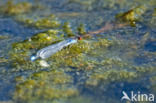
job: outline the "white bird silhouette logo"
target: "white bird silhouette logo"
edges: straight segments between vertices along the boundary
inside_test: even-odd
[[[125,99],[131,101],[131,100],[128,96],[126,92],[123,91],[122,94],[123,92],[123,98],[122,96],[121,100]]]

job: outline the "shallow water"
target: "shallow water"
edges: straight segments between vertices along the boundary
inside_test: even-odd
[[[15,103],[57,103],[122,103],[128,103],[131,101],[125,100],[121,101],[123,90],[130,96],[131,91],[136,93],[140,92],[142,94],[151,94],[156,95],[156,27],[156,12],[155,8],[156,4],[153,0],[148,1],[130,0],[98,0],[100,1],[92,0],[23,0],[25,1],[31,4],[29,11],[29,4],[28,3],[28,8],[17,12],[11,11],[11,8],[7,9],[6,8],[9,4],[1,0],[0,3],[2,6],[0,10],[0,86],[0,102]],[[97,34],[89,38],[85,38],[81,40],[76,44],[70,46],[60,51],[46,60],[51,67],[42,67],[39,60],[32,62],[30,60],[30,56],[34,54],[42,48],[65,39],[69,38],[68,33],[72,33],[68,30],[70,27],[75,37],[78,33],[77,28],[80,24],[84,24],[86,32],[99,30],[102,27],[109,22],[113,25],[120,20],[115,18],[117,14],[125,12],[140,5],[145,5],[147,8],[146,12],[137,20],[135,26],[127,25],[120,28],[107,30]],[[56,23],[54,27],[50,21],[56,21],[58,20],[61,26],[57,27]],[[22,2],[19,0],[14,0],[14,4]],[[63,26],[65,22],[69,22],[69,26]],[[50,14],[55,14],[55,18],[49,17]],[[32,20],[33,23],[30,22],[26,22],[27,19]],[[46,18],[46,20],[42,22],[42,18]],[[68,31],[64,31],[65,27]],[[17,7],[12,6],[12,9]],[[119,23],[123,24],[124,22]]]

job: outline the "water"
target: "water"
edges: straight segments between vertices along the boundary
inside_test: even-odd
[[[155,0],[145,1],[140,1],[122,0],[122,2],[117,0],[106,1],[100,0],[99,1],[93,0],[26,0],[34,5],[33,9],[29,12],[13,15],[7,15],[1,11],[0,16],[0,35],[4,36],[7,35],[11,36],[6,39],[0,39],[0,102],[8,102],[19,103],[23,102],[28,103],[35,103],[42,102],[49,103],[53,102],[62,103],[96,103],[121,103],[122,91],[130,94],[130,91],[139,92],[149,94],[149,93],[156,94],[156,68],[156,53],[155,25],[154,21],[156,20],[154,16]],[[77,28],[82,22],[86,27],[86,31],[94,31],[103,27],[107,22],[116,21],[115,16],[116,14],[127,11],[139,5],[144,5],[145,3],[148,9],[136,24],[134,28],[129,25],[121,28],[109,30],[88,38],[78,41],[67,36],[63,31],[62,26],[64,22],[68,21],[74,34],[78,34]],[[35,21],[41,18],[47,17],[51,14],[54,14],[61,24],[61,26],[57,28],[39,28],[35,25],[22,22],[22,19],[32,19]],[[46,60],[51,67],[43,67],[39,64],[40,59],[38,59],[33,62],[30,61],[30,56],[35,53],[35,58],[39,57]],[[53,30],[48,32],[49,29],[60,31],[55,34]],[[41,33],[42,34],[33,38],[37,33]],[[60,39],[64,41],[55,43]],[[32,37],[32,41],[27,41],[27,40]],[[18,3],[21,0],[14,0]],[[1,5],[5,1],[0,1]],[[50,40],[46,38],[50,36]],[[15,47],[13,50],[13,43]],[[45,19],[46,24],[48,24]]]

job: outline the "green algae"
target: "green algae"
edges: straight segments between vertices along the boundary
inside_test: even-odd
[[[56,43],[63,40],[68,37],[74,36],[75,35],[72,30],[69,23],[67,22],[65,22],[62,26],[62,28],[58,29],[50,29],[44,32],[38,33],[34,35],[30,38],[27,39],[20,42],[13,43],[12,46],[13,50],[9,52],[11,59],[12,63],[15,67],[20,65],[24,67],[25,66],[29,68],[34,66],[32,64],[29,60],[30,56],[34,53],[35,53],[35,51],[45,47],[52,44]],[[51,58],[58,58],[62,56],[68,59],[64,61],[60,63],[60,64],[64,63],[68,65],[69,64],[74,64],[70,62],[74,61],[73,60],[72,56],[73,57],[79,58],[75,56],[77,56],[78,55],[86,52],[89,47],[87,47],[88,45],[89,44],[84,42],[79,41],[78,44],[74,45],[73,46],[66,49],[64,49],[64,51],[57,53],[56,54],[54,57]],[[78,32],[81,32],[81,36],[82,34],[85,35],[85,30],[83,25],[82,23],[79,27]],[[58,61],[57,63],[58,65],[61,59],[57,59],[57,60],[53,59],[52,61]],[[52,18],[55,18],[55,16],[53,15],[49,16]],[[43,18],[43,20],[49,20],[48,17],[47,18]],[[36,61],[37,64],[40,61]],[[54,26],[57,28],[57,25]],[[49,28],[50,26],[49,27],[45,27],[45,28]],[[34,24],[33,22],[30,23]],[[42,29],[42,26],[38,26],[41,27]],[[41,24],[45,25],[42,23],[41,23]],[[55,57],[56,55],[58,56],[56,57]],[[49,23],[44,23],[47,24]],[[19,58],[22,57],[24,58]]]
[[[63,18],[67,18],[76,17],[85,16],[86,14],[86,12],[62,12],[60,13],[59,11],[58,13],[54,13],[58,16],[56,17]]]
[[[147,0],[149,1],[145,0],[141,0],[143,1],[137,0],[104,0],[106,1],[101,0],[97,1],[98,0],[69,0],[68,3],[69,4],[73,3],[74,4],[80,5],[82,10],[92,11],[97,10],[103,10],[107,8],[108,9],[114,10],[125,9],[138,6],[138,5],[142,5],[146,4],[147,6],[152,8],[156,6],[154,5],[156,5],[154,0]]]
[[[144,13],[145,13],[146,9],[146,7],[144,6],[139,6],[137,7],[132,9],[124,13],[117,14],[116,17],[118,20],[129,23],[131,26],[135,26],[136,24],[136,22],[141,21],[141,18]]]
[[[63,71],[53,70],[47,72],[45,71],[34,73],[27,78],[26,80],[21,82],[21,78],[20,80],[17,80],[16,87],[16,89],[14,93],[14,100],[20,102],[20,101],[27,102],[32,102],[37,100],[44,101],[55,100],[63,98],[67,98],[72,97],[78,95],[78,91],[70,86],[67,86],[71,84],[69,83],[72,83],[72,78],[64,73]]]
[[[39,67],[39,60],[33,62],[29,61],[30,56],[38,50],[52,44],[56,43],[65,39],[65,38],[74,36],[76,33],[76,31],[73,31],[69,23],[65,22],[63,26],[57,25],[53,25],[52,21],[56,18],[52,16],[53,17],[47,17],[36,20],[30,19],[26,19],[22,22],[29,26],[36,27],[40,29],[48,28],[54,28],[63,27],[60,29],[51,29],[47,31],[40,33],[36,34],[30,38],[20,42],[12,43],[12,49],[10,53],[10,60],[12,64],[11,66],[15,67],[15,73],[18,73],[19,71],[23,71],[27,72],[27,68],[33,72],[28,77],[20,76],[15,77],[16,84],[16,88],[13,94],[13,98],[15,102],[22,102],[30,103],[39,101],[60,102],[62,99],[63,103],[66,99],[72,99],[76,96],[79,100],[79,95],[78,95],[81,90],[78,90],[77,87],[80,84],[90,90],[94,93],[101,93],[100,88],[105,89],[110,86],[112,82],[123,82],[125,81],[130,83],[139,81],[143,77],[150,74],[155,71],[154,67],[147,66],[141,65],[143,66],[137,66],[133,65],[130,60],[129,62],[122,60],[123,58],[118,57],[119,54],[112,54],[121,50],[125,50],[122,55],[126,56],[126,59],[132,59],[138,55],[138,49],[139,49],[138,45],[129,43],[126,42],[133,42],[129,40],[125,41],[110,40],[106,38],[101,38],[97,40],[86,40],[78,41],[78,43],[70,46],[60,51],[49,58],[47,60],[50,65],[51,66],[47,69],[51,71],[42,71],[43,67]],[[124,18],[124,22],[132,23],[140,21],[140,17],[138,18],[134,16],[134,13],[138,13],[141,17],[140,9],[136,9],[136,11],[132,9],[133,13],[127,11],[127,14],[121,18]],[[85,76],[79,77],[80,80],[84,78],[86,79],[86,81],[78,83],[74,85],[73,77],[65,72],[73,72],[77,74],[81,74],[79,71],[85,72]],[[80,24],[77,29],[79,35],[83,35],[86,33],[84,25]],[[148,41],[146,33],[141,42],[142,46]],[[151,53],[147,52],[146,56],[150,58],[154,57],[156,53]],[[112,7],[117,4],[114,1],[113,6],[110,2],[110,5],[106,4],[104,7],[108,6],[108,7]],[[153,85],[152,90],[156,91],[155,86],[153,82],[155,79],[151,80],[151,82]],[[83,2],[81,5],[88,5],[89,9],[91,4]],[[115,100],[111,100],[109,101],[118,102]],[[84,99],[79,101],[84,101],[86,99],[82,98]],[[115,55],[117,57],[111,58]],[[126,34],[130,34],[129,32]]]
[[[11,0],[9,1],[5,4],[5,5],[1,7],[2,9],[1,10],[4,14],[9,15],[16,15],[26,13],[30,11],[31,11],[32,7],[32,4],[27,2],[22,2],[14,4],[15,3]]]
[[[26,23],[34,26],[38,28],[56,28],[60,26],[60,24],[58,20],[56,20],[56,18],[52,15],[46,18],[42,18],[34,22],[33,23],[32,21],[28,19],[27,18]]]
[[[69,22],[65,22],[63,25],[63,27],[62,27],[65,34],[67,34],[68,37],[70,37],[74,36],[74,34],[71,28],[71,24],[70,26]]]
[[[69,4],[72,3],[76,4],[81,5],[81,9],[91,11],[99,9],[109,8],[114,9],[118,8],[116,6],[116,5],[121,6],[119,7],[124,8],[126,4],[127,5],[129,5],[127,6],[131,5],[131,3],[127,3],[127,0],[121,0],[123,1],[117,0],[104,0],[106,1],[101,0],[97,1],[98,0],[69,0],[68,2]]]
[[[152,76],[150,79],[150,80],[152,84],[156,84],[156,76]]]
[[[26,64],[24,65],[28,64],[27,65],[31,64],[29,60],[30,56],[31,54],[32,56],[31,51],[34,49],[40,49],[46,46],[57,42],[61,40],[61,38],[57,36],[58,32],[58,30],[49,30],[43,33],[39,33],[35,35],[28,39],[21,42],[17,42],[12,44],[13,51],[12,49],[12,51],[10,51],[9,55],[10,53],[10,57],[11,61],[15,61],[13,62],[14,66]]]
[[[153,92],[156,93],[156,76],[152,76],[151,78],[150,76],[151,87]]]
[[[9,39],[9,36],[7,35],[0,35],[0,40]]]
[[[125,62],[120,60],[120,59],[111,58],[107,58],[107,60],[105,57],[105,59],[98,63],[95,64],[98,65],[99,68],[94,69],[94,70],[87,81],[86,82],[86,86],[98,86],[101,81],[103,81],[101,82],[105,84],[103,85],[107,85],[111,83],[112,82],[118,82],[125,81],[134,82],[139,76],[135,71],[129,70],[128,71],[128,68],[131,69],[131,66]],[[97,67],[96,65],[95,67]],[[127,69],[125,69],[126,67]]]
[[[90,75],[86,82],[85,83],[85,87],[92,91],[93,92],[97,93],[101,93],[100,89],[98,92],[97,88],[103,86],[101,87],[106,87],[112,83],[123,82],[133,83],[140,81],[143,77],[143,76],[145,77],[151,74],[156,70],[154,66],[147,65],[141,66],[136,66],[128,64],[125,62],[119,60],[111,59],[110,58],[105,60],[100,63],[96,64],[98,65],[98,68],[94,69],[93,70]],[[154,78],[155,77],[151,78],[151,83],[155,84]],[[101,67],[99,66],[102,65]]]
[[[151,74],[154,70],[155,72],[155,68],[152,66],[144,66],[146,67],[139,66],[135,66],[131,68],[137,71],[136,72],[139,74],[137,75],[144,75]]]
[[[47,31],[40,33],[35,34],[35,35],[30,38],[20,42],[13,43],[12,46],[13,50],[11,52],[10,50],[10,55],[13,66],[17,67],[22,66],[23,66],[23,70],[26,66],[27,69],[31,69],[34,68],[35,65],[39,63],[39,61],[34,62],[33,65],[29,59],[32,54],[36,52],[35,51],[45,47],[49,45],[54,44],[65,39],[66,37],[70,37],[74,35],[72,32],[72,30],[69,26],[69,23],[65,23],[62,29],[50,29]],[[89,43],[84,40],[85,41],[78,41],[78,43],[68,47],[57,53],[52,56],[53,57],[48,59],[51,61],[55,61],[53,62],[57,65],[72,66],[82,68],[78,66],[82,64],[84,68],[87,64],[88,65],[90,64],[84,61],[86,60],[83,60],[83,54],[89,52],[87,51],[92,50],[91,45],[94,47],[107,47],[112,44],[111,43],[109,40],[105,39],[100,39],[98,43],[94,42],[90,45]],[[84,28],[83,24],[78,27],[80,31],[84,33]],[[63,34],[62,35],[62,30],[65,33]],[[73,62],[73,61],[77,61],[78,62]],[[80,35],[84,35],[86,34],[82,34]],[[61,58],[63,57],[64,59]],[[61,36],[60,34],[61,32]]]
[[[151,28],[155,28],[156,26],[156,22],[155,24],[156,20],[156,7],[153,11],[153,13],[149,16],[151,17],[150,20],[147,20],[148,27],[149,25]]]
[[[68,3],[68,4],[73,3],[81,5],[83,9],[90,10],[94,9],[92,7],[93,2],[94,4],[94,0],[69,0]]]
[[[25,65],[26,67],[30,68],[32,65],[31,61],[29,59],[33,52],[35,53],[35,51],[45,47],[47,46],[58,42],[64,40],[64,37],[60,37],[58,33],[61,31],[59,30],[54,30],[52,29],[45,32],[37,34],[28,39],[21,42],[17,42],[12,44],[13,51],[10,51],[10,58],[12,62],[13,65],[16,66],[20,65],[23,66]],[[81,56],[83,52],[84,53],[87,52],[88,48],[89,48],[88,45],[85,44],[88,44],[82,41],[79,41],[78,44],[72,45],[72,47],[67,48],[57,53],[53,56],[52,57],[52,61],[57,61],[57,65],[58,64],[61,65],[62,63],[67,64],[74,64],[70,62],[72,62],[73,58],[74,57],[79,58],[76,56]],[[60,59],[60,57],[64,57],[65,59]],[[61,60],[65,61],[63,62],[61,62]],[[38,63],[38,61],[35,62]],[[60,64],[59,63],[60,61]]]
[[[16,76],[15,79],[15,81],[19,83],[24,81],[24,77],[22,76]]]
[[[50,71],[47,72],[38,70],[39,72],[34,73],[25,79],[18,77],[16,79],[16,90],[14,93],[14,101],[25,101],[30,102],[40,100],[46,101],[50,100],[54,101],[57,99],[61,100],[62,99],[71,97],[79,95],[78,90],[72,87],[73,80],[72,76],[66,74],[65,72],[78,71],[83,70],[86,74],[88,78],[83,85],[87,88],[93,92],[99,93],[102,91],[95,89],[100,85],[104,86],[109,86],[113,82],[120,82],[127,81],[132,83],[140,80],[143,75],[152,73],[156,69],[153,67],[149,67],[135,66],[127,63],[127,61],[123,61],[119,58],[112,58],[105,56],[101,56],[107,54],[107,50],[110,54],[109,48],[114,48],[114,49],[118,48],[122,45],[126,45],[124,43],[125,41],[120,42],[115,40],[109,40],[106,38],[101,38],[96,41],[82,40],[78,41],[78,43],[68,47],[58,52],[49,58],[47,60],[51,62]],[[17,59],[21,59],[21,55],[23,57],[29,58],[30,54],[29,53],[35,49],[39,49],[51,44],[58,42],[60,38],[58,34],[60,30],[51,29],[45,32],[36,34],[29,39],[22,42],[17,43],[13,44],[13,47],[16,52]],[[11,60],[15,63],[20,63],[15,66],[23,67],[18,70],[25,70],[26,67],[32,70],[39,69],[38,65],[38,61],[33,62],[33,64],[27,60],[23,63],[23,61],[19,62],[16,60]],[[88,54],[93,54],[93,52],[97,54],[96,58],[101,57],[104,59],[100,61],[94,60],[88,60],[87,57]],[[25,43],[29,43],[31,44],[27,47]],[[73,67],[77,69],[74,70],[68,67]],[[22,51],[26,51],[28,53],[23,54]],[[47,40],[47,37],[50,38],[50,41]],[[38,43],[38,45],[34,45],[33,43]],[[52,39],[53,37],[53,41],[51,41]],[[122,47],[121,49],[126,47]],[[61,38],[64,39],[64,37]]]
[[[67,48],[53,55],[51,59],[56,62],[57,65],[60,66],[62,65],[67,66],[79,67],[79,66],[83,61],[83,53],[87,52],[89,49],[89,45],[87,45],[87,43],[82,42],[84,41],[79,41],[78,44],[72,45],[72,47]]]
[[[85,35],[86,33],[85,27],[84,24],[80,24],[79,27],[77,27],[78,34],[81,35]]]
[[[98,42],[95,42],[93,45],[93,46],[98,48],[105,47],[106,48],[114,44],[113,43],[113,42],[107,39],[98,39]]]
[[[1,57],[0,58],[0,63],[8,63],[8,59]]]
[[[123,70],[118,71],[116,70],[109,70],[104,73],[95,73],[90,77],[86,83],[86,86],[90,85],[91,86],[98,86],[99,83],[103,83],[105,84],[113,82],[127,81],[131,82],[129,81],[133,81],[137,78],[137,74],[134,72],[130,72]]]
[[[60,21],[58,20],[57,19],[54,14],[49,14],[49,15],[45,17],[33,18],[35,17],[24,16],[20,15],[16,17],[16,19],[17,21],[22,23],[26,25],[27,26],[34,27],[40,29],[49,29],[56,28],[60,27]]]
[[[107,50],[108,47],[112,45],[113,45],[112,42],[107,39],[103,38],[105,39],[100,39],[97,41],[88,42],[84,40],[82,40],[78,41],[78,43],[73,45],[70,47],[64,49],[53,55],[52,58],[51,58],[55,65],[60,66],[64,65],[65,66],[71,66],[76,68],[80,70],[81,69],[85,70],[89,70],[93,68],[92,62],[93,64],[94,62],[86,60],[86,54],[91,54],[91,52],[95,52],[96,51],[93,51],[98,49],[98,50],[102,48]],[[100,64],[96,62],[95,64]]]

